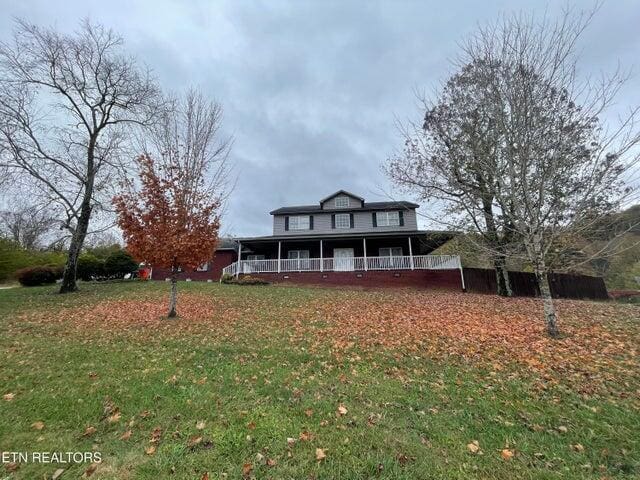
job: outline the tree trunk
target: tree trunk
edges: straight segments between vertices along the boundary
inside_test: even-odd
[[[63,294],[73,292],[77,290],[76,276],[77,272],[77,262],[86,237],[92,210],[92,200],[95,176],[94,165],[94,152],[97,139],[97,135],[92,135],[90,139],[87,155],[87,177],[85,185],[83,200],[80,208],[80,212],[75,229],[72,236],[59,293]]]
[[[493,211],[492,198],[484,196],[483,201],[483,206],[484,218],[487,231],[486,236],[489,243],[489,247],[494,251],[494,267],[496,275],[497,287],[497,293],[501,296],[512,296],[506,264],[506,255],[500,253],[502,247],[495,221]]]
[[[506,255],[499,255],[494,258],[494,267],[496,275],[497,285],[497,291],[498,295],[507,297],[511,297],[513,293],[510,284],[506,262]]]
[[[64,270],[61,286],[59,292],[61,294],[73,292],[77,290],[76,276],[77,268],[77,263],[88,229],[91,212],[90,195],[86,202],[83,203],[76,227],[72,236],[67,259]]]
[[[171,281],[171,288],[170,297],[169,312],[167,316],[169,318],[173,318],[177,317],[176,307],[177,303],[177,273],[175,267],[172,272]]]
[[[548,334],[555,339],[560,334],[557,326],[557,318],[554,304],[549,285],[547,272],[539,270],[536,270],[536,274],[541,296],[543,301],[545,321]]]

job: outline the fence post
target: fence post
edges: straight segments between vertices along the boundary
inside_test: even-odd
[[[457,260],[457,262],[461,277],[462,289],[463,292],[466,292],[466,289],[464,275],[464,271],[461,262],[460,255],[456,256]]]
[[[411,238],[409,235],[408,240],[409,249],[410,265],[410,269],[413,270],[414,270],[414,264],[412,250],[412,245]]]

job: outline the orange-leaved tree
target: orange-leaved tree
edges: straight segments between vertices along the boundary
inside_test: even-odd
[[[178,271],[196,268],[209,260],[218,242],[220,199],[206,185],[203,170],[188,168],[177,162],[163,162],[157,166],[149,155],[142,155],[137,159],[139,182],[138,189],[131,182],[127,186],[127,192],[117,196],[113,200],[118,217],[118,225],[122,229],[128,251],[139,260],[149,264],[171,269],[171,291],[168,318],[176,317]]]

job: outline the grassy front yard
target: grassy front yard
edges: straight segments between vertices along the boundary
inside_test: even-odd
[[[539,303],[531,299],[506,299],[460,293],[401,290],[368,291],[287,287],[245,287],[198,283],[180,283],[179,321],[164,320],[168,287],[165,283],[84,285],[80,293],[61,297],[48,288],[0,290],[0,451],[100,451],[104,460],[93,470],[90,464],[60,465],[25,464],[1,466],[0,478],[42,478],[63,467],[62,480],[89,474],[95,479],[160,478],[191,479],[244,477],[305,479],[404,478],[529,478],[533,479],[636,478],[640,475],[640,309],[635,305],[559,301],[563,339],[554,342],[544,337]]]

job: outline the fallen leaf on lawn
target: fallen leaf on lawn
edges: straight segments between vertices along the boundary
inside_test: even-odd
[[[340,404],[337,409],[337,412],[339,416],[343,416],[347,414],[348,412],[347,408],[342,404]]]
[[[475,440],[468,444],[467,443],[467,448],[471,453],[476,454],[480,451],[479,441]]]
[[[87,426],[82,436],[85,437],[87,437],[93,435],[97,431],[95,427],[91,426]]]
[[[14,393],[8,393],[3,395],[3,399],[6,401],[12,401],[14,399],[15,395]]]
[[[311,417],[313,414],[313,410],[311,409],[307,409],[305,410],[305,414],[307,417]]]
[[[202,442],[203,437],[201,436],[191,436],[187,444],[188,448],[193,448]]]
[[[401,464],[399,465],[405,466],[407,463],[415,461],[415,457],[411,457],[401,453],[396,455],[396,460]]]
[[[205,421],[198,421],[196,424],[196,429],[201,430],[203,430],[204,429],[206,425]]]
[[[148,446],[150,447],[145,448],[145,453],[150,456],[155,454],[156,451],[156,447],[154,445]]]
[[[256,461],[258,464],[262,464],[266,463],[264,455],[263,455],[260,453],[256,453]]]
[[[251,473],[253,469],[253,465],[250,463],[246,463],[243,465],[242,472],[242,473],[244,477],[248,477]]]
[[[204,385],[206,383],[207,379],[207,377],[204,377],[200,379],[196,382],[198,385]]]
[[[161,428],[158,426],[156,427],[155,427],[151,434],[150,443],[157,443],[159,442],[161,438],[162,432]]]
[[[321,461],[325,459],[326,458],[326,454],[324,449],[318,448],[316,448],[315,455],[317,461]]]
[[[514,451],[510,449],[505,449],[501,450],[501,457],[505,460],[510,460],[514,455]]]
[[[114,423],[118,422],[121,418],[121,414],[120,411],[116,410],[114,414],[110,415],[107,419],[108,423]]]
[[[83,478],[87,478],[91,476],[96,470],[98,466],[98,463],[92,463],[85,471],[82,477]]]
[[[577,452],[584,452],[585,449],[583,445],[579,443],[578,444],[572,445],[571,446],[572,449]]]
[[[45,426],[45,424],[41,421],[37,421],[32,424],[31,427],[36,430],[42,430]]]
[[[308,441],[312,439],[312,435],[311,433],[307,431],[304,431],[300,433],[299,437],[300,441]]]
[[[130,438],[132,434],[132,430],[127,430],[119,437],[120,439],[125,441],[129,439]]]
[[[118,410],[113,401],[108,397],[106,397],[103,403],[103,418],[110,416]]]
[[[57,480],[61,477],[65,470],[61,468],[58,468],[53,474],[51,478],[51,480]]]
[[[15,462],[11,462],[6,464],[5,465],[5,470],[9,472],[14,472],[18,470],[19,466],[19,464]]]
[[[266,465],[272,467],[276,465],[277,463],[278,462],[274,459],[268,458],[266,461]]]
[[[566,433],[568,432],[568,428],[565,426],[558,426],[557,429],[558,432],[562,433]]]
[[[205,472],[201,478],[201,480],[209,480],[209,476],[208,472]]]
[[[288,446],[292,446],[298,440],[296,439],[288,436],[287,441]]]
[[[250,422],[247,424],[247,428],[251,430],[253,430],[257,427],[256,426],[255,422]]]

